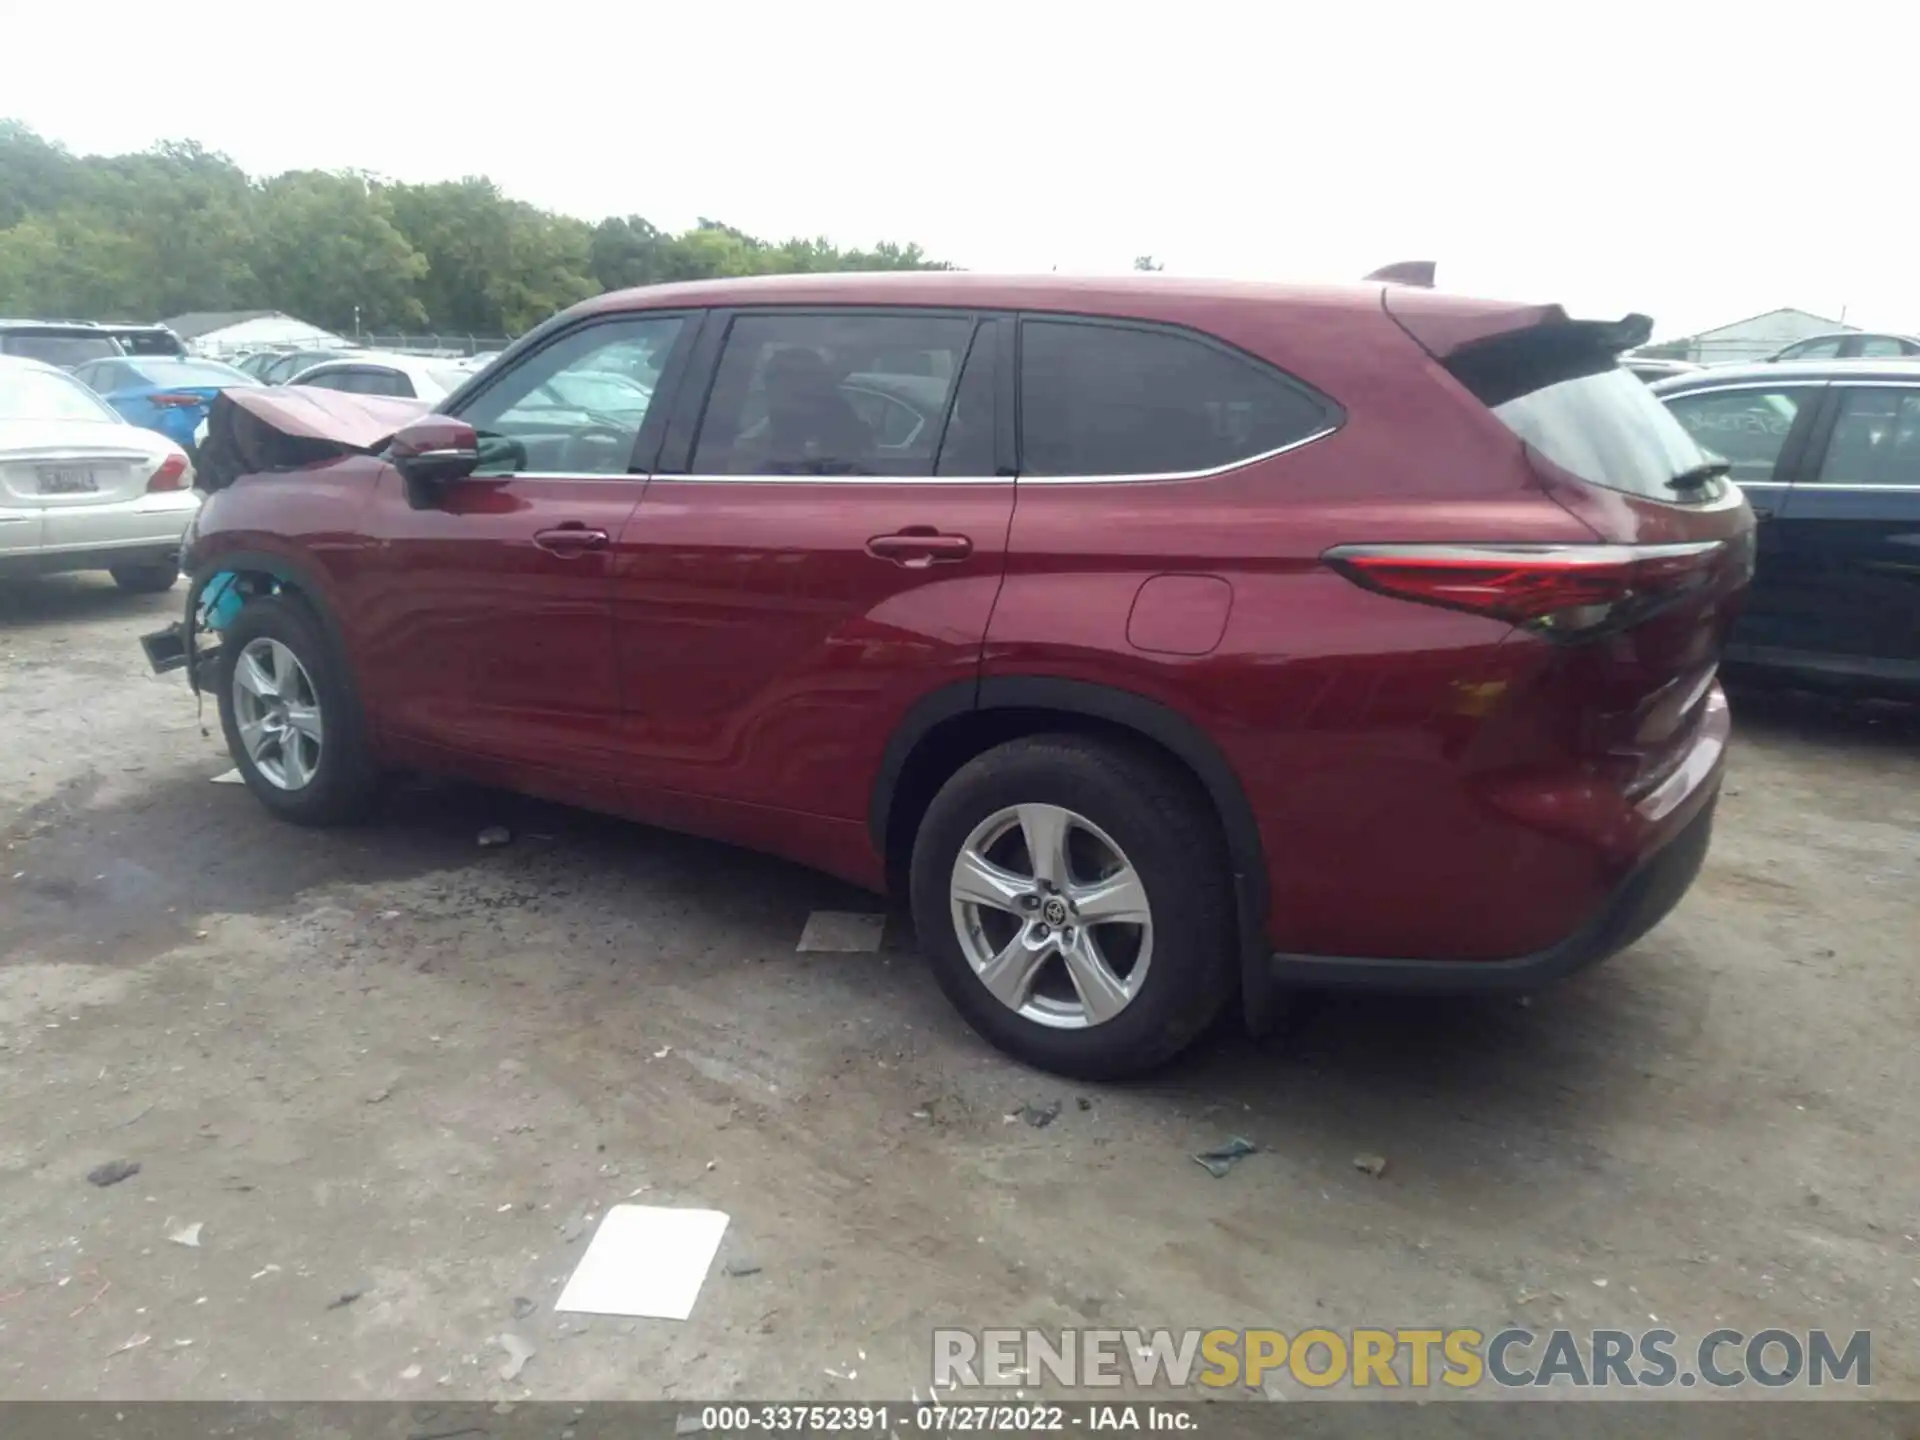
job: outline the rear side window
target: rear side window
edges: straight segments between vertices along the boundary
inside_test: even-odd
[[[1839,355],[1843,342],[1842,337],[1830,337],[1806,342],[1790,346],[1780,352],[1778,358],[1800,360],[1835,358]]]
[[[929,313],[742,315],[730,327],[695,446],[693,470],[705,474],[931,476],[947,420],[950,399],[977,325],[972,317]]]
[[[1779,459],[1799,415],[1820,393],[1815,387],[1780,387],[1685,393],[1666,397],[1667,407],[1705,452],[1731,462],[1733,478],[1740,483],[1772,481]]]
[[[1249,358],[1189,335],[1167,330],[1098,322],[1027,319],[1021,325],[1020,396],[1021,474],[1037,476],[1175,475],[1219,469],[1293,445],[1331,428],[1337,417],[1331,406],[1298,384]]]

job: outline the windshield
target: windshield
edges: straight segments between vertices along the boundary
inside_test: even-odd
[[[57,420],[119,423],[119,417],[76,380],[43,370],[8,365],[0,367],[0,420]]]
[[[71,368],[90,361],[118,356],[123,353],[117,342],[106,336],[9,331],[0,333],[0,353],[19,356],[66,368]]]
[[[254,378],[234,367],[218,362],[203,360],[163,360],[131,363],[130,368],[147,383],[164,386],[226,387],[253,386],[258,383]]]

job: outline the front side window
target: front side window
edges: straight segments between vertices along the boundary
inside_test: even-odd
[[[651,409],[653,386],[641,376],[657,377],[684,325],[682,316],[617,316],[573,330],[515,363],[460,409],[459,416],[473,426],[481,438],[482,473],[626,474],[632,466],[638,435]]]
[[[933,473],[953,389],[977,325],[971,316],[903,312],[894,314],[745,315],[732,321],[694,448],[693,470],[705,474],[927,477]]]
[[[1839,408],[1829,445],[1815,483],[1827,485],[1871,486],[1920,485],[1920,388],[1885,387],[1851,387],[1840,392]]]
[[[1208,471],[1240,463],[1299,442],[1331,428],[1331,412],[1314,394],[1248,358],[1176,332],[1104,323],[1028,319],[1021,325],[1020,398],[1021,474],[1038,476],[1167,475]]]
[[[1682,394],[1666,398],[1669,409],[1698,445],[1711,456],[1731,462],[1734,481],[1747,483],[1772,481],[1781,454],[1799,414],[1820,392],[1814,387],[1754,389]]]

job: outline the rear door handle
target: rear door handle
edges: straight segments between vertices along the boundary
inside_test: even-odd
[[[532,539],[537,546],[558,556],[569,558],[591,550],[604,549],[610,542],[608,531],[588,527],[578,522],[536,532]]]
[[[911,568],[925,568],[936,562],[956,562],[971,555],[973,544],[969,536],[942,534],[928,528],[924,530],[912,529],[898,533],[874,537],[867,542],[868,554]]]

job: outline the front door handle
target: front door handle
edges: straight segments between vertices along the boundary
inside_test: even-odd
[[[916,528],[902,532],[874,537],[867,542],[867,552],[878,558],[889,560],[908,568],[925,568],[937,562],[956,562],[971,555],[973,544],[970,537],[964,535],[942,534],[929,528]]]
[[[604,549],[610,542],[609,532],[601,529],[591,528],[577,522],[536,532],[532,539],[538,547],[564,558],[571,558],[587,551]]]

